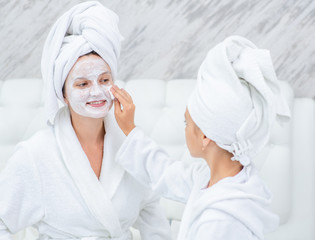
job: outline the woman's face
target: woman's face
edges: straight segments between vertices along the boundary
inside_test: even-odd
[[[203,133],[200,129],[195,123],[192,119],[189,113],[188,109],[186,109],[185,116],[185,120],[186,126],[185,131],[186,143],[192,157],[204,157],[202,156],[203,150],[202,152],[203,144],[203,140],[205,137]]]
[[[88,54],[90,55],[85,55],[79,58],[71,69],[65,82],[65,101],[71,110],[82,116],[94,118],[104,118],[107,114],[113,104],[109,90],[109,88],[113,83],[110,67],[108,65],[102,58],[94,54]]]

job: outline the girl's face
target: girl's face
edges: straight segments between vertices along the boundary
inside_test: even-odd
[[[94,118],[103,118],[106,116],[113,104],[109,90],[109,88],[113,83],[110,67],[108,65],[102,58],[94,54],[89,54],[79,58],[71,69],[65,82],[65,101],[71,110],[82,116]]]
[[[204,142],[205,137],[203,133],[200,129],[195,123],[192,119],[189,113],[188,109],[186,109],[185,116],[185,120],[186,126],[185,131],[186,143],[192,157],[203,157],[203,150],[202,150],[204,145],[203,140]]]

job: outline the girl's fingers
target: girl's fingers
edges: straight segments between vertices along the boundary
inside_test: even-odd
[[[128,99],[129,101],[133,102],[132,99],[132,98],[128,92],[124,89],[122,88],[121,90],[125,95]]]
[[[127,106],[129,102],[122,94],[120,89],[119,91],[114,88],[111,89],[111,90],[116,99],[118,99],[120,103],[124,106]]]
[[[116,98],[114,101],[114,103],[115,113],[118,114],[122,112],[119,100]]]
[[[114,90],[116,90],[119,94],[120,92],[121,96],[125,98],[125,100],[129,101],[132,100],[130,96],[125,90],[121,88],[121,90],[118,86],[114,85],[113,86]]]

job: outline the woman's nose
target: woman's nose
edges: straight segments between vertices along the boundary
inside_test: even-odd
[[[93,96],[97,96],[101,94],[102,92],[100,86],[97,84],[93,84],[93,85],[90,91],[90,95]]]

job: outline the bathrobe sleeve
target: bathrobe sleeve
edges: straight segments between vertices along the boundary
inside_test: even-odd
[[[4,238],[5,240],[8,235],[8,231],[11,233],[15,233],[40,221],[44,214],[41,191],[41,183],[39,173],[34,161],[30,155],[26,147],[19,145],[15,153],[9,160],[4,170],[0,174],[0,239]]]
[[[185,164],[181,161],[172,161],[164,150],[157,145],[153,140],[146,136],[142,130],[136,127],[126,138],[119,151],[116,158],[117,161],[121,166],[141,183],[149,187],[166,198],[185,203],[188,199],[196,176],[198,175],[198,171],[201,166],[197,163]]]
[[[0,240],[12,240],[11,234],[10,233],[7,228],[4,224],[2,220],[0,220]]]
[[[133,227],[134,227],[140,231],[141,237],[142,240],[171,240],[171,233],[170,226],[165,216],[165,215],[160,206],[160,198],[156,194],[151,191],[150,190],[148,196],[144,200],[143,207],[140,212],[139,216],[136,222]]]

